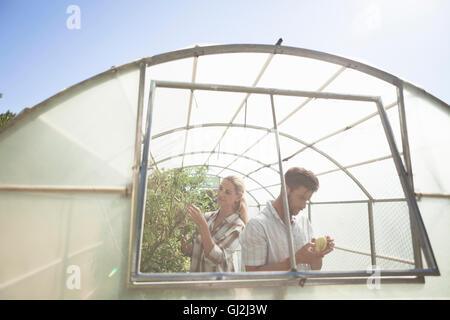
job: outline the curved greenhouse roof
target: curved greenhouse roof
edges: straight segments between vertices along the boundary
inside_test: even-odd
[[[398,165],[402,164],[416,198],[424,197],[445,205],[450,195],[450,152],[450,106],[412,84],[376,68],[334,55],[299,48],[265,45],[218,45],[180,50],[142,59],[107,71],[67,89],[30,109],[26,109],[0,131],[0,185],[3,222],[1,256],[2,261],[13,261],[0,274],[0,288],[13,295],[22,277],[45,266],[60,268],[73,258],[87,264],[111,251],[110,259],[124,266],[131,245],[129,235],[134,223],[128,214],[134,210],[139,186],[139,168],[147,164],[149,172],[155,170],[208,166],[208,174],[219,178],[234,174],[244,178],[251,217],[255,215],[267,202],[280,194],[280,157],[284,171],[293,166],[306,167],[318,176],[321,186],[308,205],[308,214],[317,233],[333,233],[338,240],[336,254],[325,270],[352,270],[356,266],[362,270],[376,259],[386,269],[417,268],[420,254],[411,229],[410,208]],[[7,238],[19,243],[16,253],[6,249]],[[37,252],[24,263],[19,257],[26,257],[33,242]],[[95,259],[78,253],[93,247]],[[384,109],[389,128],[384,125],[379,107]],[[399,164],[393,150],[398,150]],[[422,215],[428,209],[420,207]]]

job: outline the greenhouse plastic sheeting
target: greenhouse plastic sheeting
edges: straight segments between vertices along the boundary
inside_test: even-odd
[[[293,49],[274,52],[274,46],[225,47],[222,53],[219,46],[208,54],[198,48],[148,58],[115,68],[63,91],[33,108],[24,111],[0,132],[0,209],[0,298],[72,298],[125,297],[129,257],[132,202],[130,192],[133,181],[136,131],[144,135],[151,80],[326,92],[381,97],[392,127],[396,144],[405,164],[397,99],[397,83],[404,87],[405,105],[415,192],[449,195],[450,128],[449,107],[416,87],[371,67],[362,68],[344,59]],[[409,209],[375,103],[276,95],[274,99],[284,171],[293,166],[305,167],[318,175],[321,186],[310,202],[310,216],[316,235],[332,234],[338,248],[329,260],[324,260],[324,270],[361,270],[371,264],[367,200],[375,200],[373,214],[376,260],[385,269],[414,269],[414,262]],[[152,113],[149,170],[209,165],[209,173],[222,177],[232,174],[245,179],[251,216],[257,215],[267,202],[280,194],[280,179],[270,95],[162,88],[156,87]],[[84,271],[80,291],[67,290],[67,267],[71,265],[79,265]],[[137,123],[140,62],[147,63],[143,109],[144,121]],[[88,193],[88,188],[99,189],[93,194]],[[112,277],[111,270],[120,270]]]

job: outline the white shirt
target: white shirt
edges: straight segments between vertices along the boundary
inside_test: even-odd
[[[290,256],[287,234],[287,227],[278,215],[271,202],[268,200],[266,208],[248,222],[240,236],[240,240],[242,249],[242,264],[249,266],[258,266],[275,263]],[[313,236],[312,226],[307,218],[303,213],[299,213],[297,216],[293,217],[292,228],[294,251],[298,250],[311,240]],[[298,271],[309,271],[311,269],[309,264],[297,264]]]

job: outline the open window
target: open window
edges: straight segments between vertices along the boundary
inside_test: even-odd
[[[147,68],[141,65],[140,106],[142,115],[146,114],[144,135],[137,134],[137,145],[144,147],[136,152],[133,206],[134,210],[130,282],[132,287],[211,286],[239,286],[329,283],[364,283],[375,274],[388,282],[424,282],[424,276],[440,275],[414,193],[402,85],[390,84],[363,73],[328,62],[282,55],[240,53],[187,58]],[[188,261],[181,258],[178,240],[182,234],[196,231],[177,224],[176,219],[182,214],[187,202],[197,201],[206,211],[216,209],[213,191],[224,176],[237,175],[244,179],[250,219],[281,193],[286,200],[283,173],[291,166],[306,167],[319,177],[320,187],[302,214],[306,215],[312,224],[315,236],[330,235],[335,239],[335,250],[325,257],[321,271],[206,273],[188,273]],[[296,269],[291,246],[290,253],[292,270]],[[148,96],[147,109],[144,113],[144,97]],[[161,264],[150,262],[153,254]],[[170,234],[165,243],[161,233]],[[173,189],[175,181],[185,181]],[[288,231],[287,236],[292,244],[292,234]],[[159,213],[165,217],[153,217]]]

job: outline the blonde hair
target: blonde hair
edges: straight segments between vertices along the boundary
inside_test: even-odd
[[[244,199],[245,187],[244,181],[240,178],[236,176],[227,176],[222,180],[226,180],[233,184],[236,193],[240,195],[242,195],[241,198],[236,204],[234,209],[238,212],[240,217],[242,221],[246,224],[248,220],[248,207],[245,197]]]

